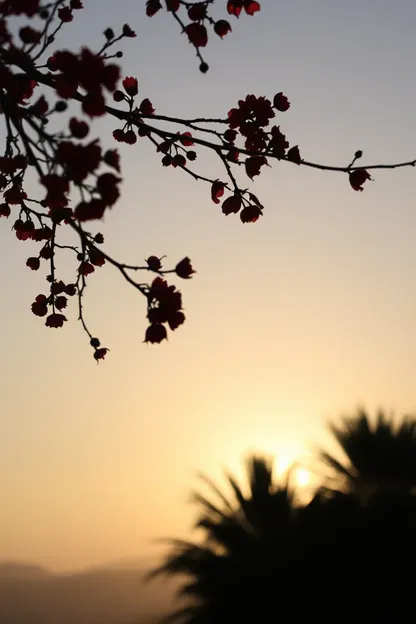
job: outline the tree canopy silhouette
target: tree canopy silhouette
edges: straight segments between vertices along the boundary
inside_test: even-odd
[[[183,606],[169,616],[165,621],[186,624],[273,622],[289,618],[300,621],[306,618],[314,618],[321,622],[379,621],[384,622],[400,621],[413,608],[413,589],[416,578],[414,563],[416,552],[416,497],[407,489],[380,488],[372,497],[358,498],[354,492],[334,489],[329,493],[319,489],[307,505],[295,501],[295,493],[286,482],[280,484],[273,478],[273,460],[260,456],[250,456],[245,463],[248,486],[246,490],[230,475],[226,476],[232,496],[226,496],[209,478],[203,477],[216,499],[195,492],[191,500],[200,507],[195,527],[203,531],[200,541],[170,540],[168,553],[161,565],[150,573],[149,578],[163,574],[183,578],[178,597],[186,600]],[[376,428],[385,431],[389,424],[391,436],[407,427],[397,427],[379,415]],[[385,462],[394,461],[394,453],[389,454],[387,442],[377,457],[385,451]],[[380,484],[388,473],[386,469],[379,477]],[[358,612],[364,620],[356,620]]]
[[[380,410],[373,421],[365,410],[359,409],[355,415],[343,418],[341,424],[331,423],[329,428],[345,456],[344,463],[323,449],[320,453],[320,457],[332,470],[333,476],[338,482],[337,486],[342,489],[365,499],[379,492],[391,490],[399,492],[410,493],[416,486],[416,418],[404,415],[397,423],[393,416],[388,417],[384,411]]]
[[[77,51],[60,48],[59,37],[62,30],[75,27],[84,8],[82,0],[0,0],[0,113],[5,137],[3,154],[0,158],[0,217],[12,218],[12,230],[19,241],[31,241],[38,244],[37,251],[27,255],[26,266],[33,271],[44,270],[46,281],[44,292],[37,294],[31,306],[33,314],[44,319],[48,328],[59,328],[66,324],[70,298],[76,298],[78,318],[89,339],[96,361],[102,360],[109,353],[87,323],[84,308],[84,295],[92,274],[109,264],[135,289],[144,296],[149,324],[145,333],[146,343],[161,343],[185,321],[181,293],[164,278],[169,275],[188,280],[195,272],[191,260],[186,256],[169,269],[159,254],[149,256],[143,263],[129,264],[109,254],[99,226],[101,220],[117,203],[121,192],[122,172],[117,143],[131,145],[151,142],[163,167],[174,168],[208,185],[211,199],[227,215],[238,214],[243,223],[254,223],[263,215],[264,205],[246,186],[248,177],[251,181],[275,160],[296,166],[343,173],[354,191],[362,191],[372,170],[415,166],[416,160],[388,164],[358,165],[362,155],[361,149],[346,157],[350,164],[340,166],[304,159],[300,147],[288,140],[280,124],[290,107],[289,96],[281,90],[267,97],[250,93],[229,106],[222,117],[212,118],[207,111],[197,111],[193,118],[174,117],[158,112],[147,94],[139,93],[138,77],[125,75],[119,64],[121,43],[137,34],[129,23],[115,29],[110,25],[104,30],[101,48],[92,51],[88,41]],[[201,73],[209,69],[203,53],[211,37],[228,37],[232,31],[231,21],[242,16],[257,16],[262,4],[253,0],[203,0],[199,2],[180,0],[146,0],[146,15],[152,18],[164,10],[170,14],[195,51]],[[113,135],[105,138],[105,146],[94,132],[94,120],[104,116],[114,119]],[[217,158],[218,172],[213,178],[198,167],[198,155],[202,151],[209,151]],[[58,259],[61,253],[73,253],[73,279],[64,281],[59,273]],[[139,272],[154,274],[150,282],[136,278]],[[146,19],[138,4],[138,20]],[[68,243],[68,232],[72,237],[73,243]]]
[[[274,481],[272,460],[264,457],[250,456],[246,461],[248,489],[247,495],[232,475],[226,475],[233,496],[227,497],[208,477],[203,477],[215,496],[215,502],[199,493],[194,493],[191,500],[201,508],[195,527],[202,530],[203,538],[200,544],[181,540],[170,540],[171,550],[162,565],[150,574],[150,578],[160,574],[173,575],[185,575],[186,579],[179,593],[192,599],[192,603],[172,614],[167,621],[183,621],[189,624],[199,622],[212,622],[247,621],[243,618],[256,618],[260,603],[266,610],[273,595],[271,583],[278,577],[287,574],[288,554],[293,552],[292,517],[296,512],[293,494],[287,483],[280,485]],[[255,580],[261,578],[261,584]],[[279,557],[274,556],[279,551]]]

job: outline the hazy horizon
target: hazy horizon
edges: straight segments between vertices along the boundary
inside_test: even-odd
[[[414,242],[416,225],[414,170],[378,171],[362,193],[352,191],[345,176],[276,163],[249,186],[265,205],[265,215],[253,226],[223,215],[210,198],[209,188],[179,171],[162,169],[159,156],[145,142],[123,148],[122,199],[106,217],[102,229],[111,253],[127,262],[140,262],[151,254],[166,255],[171,265],[188,255],[198,273],[189,281],[176,282],[183,294],[187,322],[161,346],[144,345],[145,302],[107,266],[92,275],[84,305],[89,325],[110,350],[106,361],[96,365],[72,301],[67,316],[72,320],[61,330],[49,329],[29,311],[34,297],[44,290],[44,275],[31,272],[24,264],[33,247],[15,239],[5,218],[0,223],[0,241],[6,261],[0,265],[2,351],[0,361],[3,418],[0,423],[0,466],[2,501],[0,559],[34,562],[58,572],[80,570],[136,556],[154,559],[162,549],[153,539],[168,536],[189,537],[195,511],[188,505],[189,491],[198,486],[195,471],[203,471],[222,483],[224,466],[241,477],[241,457],[252,449],[279,456],[282,470],[292,459],[308,459],[314,444],[331,445],[325,422],[362,404],[371,412],[380,406],[400,412],[416,412],[414,389],[416,248]],[[90,0],[58,41],[58,47],[77,49],[85,41],[95,50],[106,27],[129,23],[138,35],[123,44],[123,76],[138,76],[140,95],[150,98],[158,114],[222,116],[248,93],[271,96],[284,90],[292,104],[281,120],[281,127],[305,159],[347,165],[358,148],[364,151],[363,164],[414,159],[414,77],[416,3],[405,0],[394,3],[383,0],[341,2],[294,0],[289,3],[264,0],[259,14],[232,20],[233,32],[222,40],[212,37],[206,52],[211,71],[200,75],[194,53],[171,16],[160,13],[149,21],[137,0]],[[95,126],[106,146],[115,147],[110,134],[117,124],[106,119]],[[197,166],[215,176],[223,175],[216,161],[201,154]],[[58,262],[63,275],[73,275],[65,257]]]
[[[41,624],[56,624],[56,618],[59,613],[59,624],[90,624],[95,621],[104,624],[156,624],[160,619],[161,614],[172,609],[175,583],[167,583],[160,579],[151,583],[144,582],[144,576],[148,568],[143,566],[119,567],[112,565],[100,568],[91,568],[77,572],[51,573],[42,569],[28,569],[23,566],[4,566],[0,560],[0,621],[10,624],[27,624],[32,621]]]

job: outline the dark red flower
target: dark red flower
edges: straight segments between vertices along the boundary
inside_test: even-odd
[[[4,217],[8,218],[10,216],[11,212],[11,210],[8,204],[7,203],[4,203],[0,204],[0,217]]]
[[[169,286],[166,281],[160,277],[156,277],[153,281],[149,290],[148,297],[148,301],[151,306],[148,311],[148,318],[151,323],[166,323],[171,316],[182,308],[182,302],[181,293],[173,286]]]
[[[226,215],[233,213],[238,213],[241,208],[242,204],[242,199],[240,195],[233,195],[224,200],[222,207],[222,212]]]
[[[19,36],[23,43],[28,44],[32,44],[37,43],[40,41],[42,34],[40,31],[36,30],[29,26],[24,26],[19,31]]]
[[[141,103],[139,108],[139,112],[144,115],[146,116],[150,116],[154,114],[155,110],[151,102],[148,98],[145,98]]]
[[[150,17],[151,17],[157,13],[162,7],[160,0],[147,0],[146,5],[146,15]]]
[[[102,72],[100,76],[101,84],[105,86],[105,87],[109,92],[113,92],[116,89],[117,83],[120,77],[120,67],[114,64],[104,65]]]
[[[52,236],[52,231],[50,227],[49,226],[45,226],[41,228],[39,228],[34,230],[33,236],[33,240],[40,242],[46,240],[50,240]]]
[[[120,142],[124,142],[124,138],[125,134],[123,130],[121,129],[115,129],[113,132],[113,136],[116,141]]]
[[[94,198],[89,201],[90,202],[82,201],[76,206],[74,214],[76,219],[80,221],[95,220],[101,219],[105,213],[106,203],[102,199]]]
[[[66,6],[64,6],[58,10],[58,15],[59,19],[63,22],[71,22],[73,19],[73,15],[70,7]]]
[[[349,181],[352,188],[356,191],[363,191],[363,184],[368,180],[372,180],[371,176],[366,169],[359,168],[361,169],[356,169],[349,173]]]
[[[61,294],[61,293],[65,292],[66,286],[62,280],[58,280],[60,281],[55,281],[51,286],[51,290],[52,294],[57,295]]]
[[[104,155],[103,160],[106,164],[114,169],[119,172],[120,172],[120,157],[118,152],[114,149],[115,150],[107,150]]]
[[[30,111],[31,113],[38,117],[43,117],[49,109],[49,105],[44,95],[41,95],[37,101],[32,105],[31,104]]]
[[[275,115],[271,102],[263,96],[259,97],[251,94],[246,96],[245,100],[239,100],[238,104],[238,108],[231,109],[228,114],[228,121],[231,128],[241,128],[241,126],[247,123],[251,123],[255,125],[259,128],[268,126],[270,121]]]
[[[211,197],[214,203],[218,204],[220,203],[220,199],[219,198],[223,196],[225,188],[225,184],[222,182],[218,180],[217,180],[213,182],[211,189]]]
[[[110,349],[106,348],[100,347],[102,348],[97,348],[94,353],[94,357],[98,363],[99,360],[104,359],[109,350]]]
[[[128,95],[133,96],[137,95],[138,91],[138,82],[137,78],[133,77],[125,77],[122,82],[123,87]]]
[[[230,15],[233,15],[238,18],[242,10],[244,4],[243,0],[229,0],[227,3],[227,10]]]
[[[184,29],[188,37],[190,42],[196,47],[206,47],[208,40],[208,36],[206,27],[202,24],[193,22],[188,25]]]
[[[40,265],[40,262],[38,257],[31,257],[27,259],[26,264],[29,268],[35,271],[39,269]]]
[[[131,129],[124,132],[124,134],[123,142],[124,142],[131,145],[136,143],[137,141],[137,137],[135,132],[133,132],[135,131]]]
[[[8,190],[4,193],[4,200],[9,204],[20,204],[23,200],[27,198],[27,195],[19,186],[15,185]]]
[[[9,2],[10,8],[8,7],[10,14],[17,15],[25,14],[29,17],[33,17],[39,10],[40,6],[40,0],[13,0],[13,2]]]
[[[67,284],[65,288],[65,293],[69,296],[73,296],[76,294],[77,290],[76,285],[74,284]]]
[[[188,10],[188,17],[193,21],[198,21],[203,20],[206,16],[207,15],[206,8],[206,4],[203,2],[195,2]]]
[[[89,131],[89,125],[84,121],[80,121],[73,117],[69,121],[69,127],[72,134],[75,138],[81,139],[86,137]]]
[[[149,269],[156,272],[160,271],[162,265],[161,263],[161,259],[155,256],[151,256],[146,259],[146,263],[147,263]]]
[[[232,30],[230,25],[228,21],[224,20],[219,20],[215,23],[214,28],[214,32],[222,38],[226,35],[226,34]]]
[[[251,0],[228,0],[227,5],[227,9],[229,14],[233,15],[238,18],[243,8],[248,15],[254,15],[254,13],[260,10],[260,5],[257,1]]]
[[[94,266],[91,263],[84,261],[80,264],[78,271],[83,275],[86,276],[94,272],[95,270]]]
[[[184,155],[180,154],[176,154],[172,159],[171,163],[173,167],[185,167],[186,163],[186,159]]]
[[[102,252],[98,249],[93,247],[89,249],[89,259],[91,263],[95,266],[102,267],[105,263],[105,258]]]
[[[131,28],[128,24],[124,24],[123,26],[122,33],[124,36],[133,38],[136,37],[136,33]]]
[[[19,219],[15,221],[13,228],[15,229],[17,239],[25,241],[33,238],[35,228],[33,223],[30,219],[25,221]]]
[[[286,155],[287,160],[288,160],[297,164],[300,165],[302,161],[299,150],[299,146],[293,146],[293,147],[289,149]]]
[[[172,12],[176,12],[179,10],[180,6],[180,1],[178,0],[166,0],[166,6],[167,10]]]
[[[178,276],[184,279],[188,279],[192,277],[192,276],[195,272],[192,267],[189,257],[186,257],[178,263],[175,268],[175,271]]]
[[[64,296],[57,296],[55,300],[55,307],[60,311],[67,307],[67,298]]]
[[[44,205],[50,208],[58,208],[67,206],[68,200],[66,196],[69,190],[69,182],[65,177],[54,174],[50,174],[43,177],[41,184],[47,188],[47,194],[44,200]]]
[[[31,308],[32,312],[36,315],[41,317],[46,316],[46,315],[48,311],[47,302],[47,297],[41,294],[36,297],[35,302],[32,303]]]
[[[243,223],[255,223],[262,214],[262,211],[260,207],[256,205],[252,204],[244,207],[240,214],[240,218]]]
[[[168,320],[169,328],[173,331],[178,328],[181,324],[183,324],[185,320],[185,316],[184,313],[180,311],[177,311],[171,315]]]
[[[271,139],[269,143],[269,148],[272,152],[273,156],[279,159],[283,158],[285,155],[286,149],[290,146],[284,134],[280,130],[280,126],[273,126],[270,133],[271,135]]]
[[[193,146],[194,144],[193,140],[192,139],[192,134],[188,131],[183,133],[180,136],[181,143],[186,147]]]
[[[52,258],[53,254],[52,250],[49,244],[48,243],[43,246],[39,253],[39,255],[40,257],[46,260],[48,260]]]
[[[161,343],[165,339],[167,339],[167,333],[166,329],[163,325],[159,323],[155,323],[148,326],[146,330],[145,337],[145,342],[156,343]]]
[[[263,156],[254,156],[246,159],[245,164],[244,162],[247,175],[252,179],[256,176],[260,174],[261,167],[267,164],[267,159]]]
[[[97,143],[93,142],[87,145],[75,144],[69,141],[61,141],[56,152],[56,161],[64,167],[66,171],[67,178],[76,182],[82,182],[87,176],[98,168],[101,160],[101,148]]]
[[[78,85],[76,78],[69,75],[62,74],[55,77],[55,89],[58,95],[62,98],[68,99],[74,96],[77,91]]]
[[[83,7],[82,1],[80,0],[70,0],[70,5],[71,9],[76,9],[74,10],[82,9]]]
[[[273,106],[279,111],[284,112],[288,110],[290,106],[290,103],[287,98],[281,91],[274,96],[273,102]]]
[[[117,177],[112,173],[108,172],[103,174],[98,177],[96,187],[106,205],[110,206],[114,205],[119,197],[118,183],[122,180]]]
[[[88,116],[92,117],[96,117],[104,115],[105,111],[105,101],[104,97],[100,91],[94,91],[86,94],[83,100],[82,109]]]
[[[252,0],[245,0],[244,3],[244,8],[247,14],[252,16],[256,12],[260,11],[260,6],[259,2]]]
[[[48,327],[54,328],[58,328],[62,327],[65,321],[67,321],[66,317],[62,314],[56,313],[51,313],[47,318],[45,324]]]

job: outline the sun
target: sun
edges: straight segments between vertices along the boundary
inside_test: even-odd
[[[296,451],[292,450],[286,450],[280,453],[276,452],[276,473],[279,478],[283,478],[289,475],[291,483],[300,488],[304,488],[310,485],[312,476],[309,470],[308,471],[306,458],[296,448]]]
[[[310,485],[311,481],[311,475],[310,471],[305,468],[301,467],[299,467],[294,469],[294,479],[296,483],[299,487],[306,487]]]

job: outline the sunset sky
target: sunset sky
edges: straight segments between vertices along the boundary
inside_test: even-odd
[[[380,405],[403,413],[415,410],[414,380],[416,343],[416,170],[378,171],[362,193],[352,191],[345,176],[277,162],[250,185],[267,209],[257,224],[243,225],[236,216],[224,217],[210,198],[210,188],[179,170],[165,170],[151,145],[143,142],[124,149],[122,198],[102,225],[109,251],[121,260],[140,264],[149,254],[167,255],[170,265],[189,255],[197,272],[192,281],[175,281],[182,291],[188,321],[165,343],[153,346],[142,344],[146,325],[144,300],[107,265],[90,278],[84,313],[92,330],[111,350],[106,361],[96,365],[73,300],[66,316],[71,320],[62,330],[49,329],[29,311],[35,296],[44,290],[44,274],[33,274],[24,264],[37,245],[19,242],[10,231],[12,220],[0,222],[1,337],[0,376],[2,415],[0,422],[0,469],[1,489],[0,558],[37,562],[61,572],[154,553],[153,537],[188,536],[194,515],[187,501],[199,469],[219,479],[225,465],[239,474],[241,458],[248,450],[263,450],[286,459],[304,458],[315,443],[329,445],[326,421],[363,404],[371,411]],[[364,151],[363,165],[416,158],[415,2],[380,0],[291,0],[263,0],[261,13],[232,20],[233,31],[222,41],[213,35],[205,53],[211,71],[202,76],[193,50],[170,15],[162,13],[148,20],[141,0],[90,0],[65,32],[58,46],[78,49],[82,43],[98,50],[105,27],[120,28],[126,21],[137,31],[137,38],[123,41],[123,75],[138,77],[141,97],[149,97],[160,115],[223,117],[247,93],[271,96],[283,90],[292,106],[278,121],[292,144],[298,144],[304,159],[328,164],[347,165],[358,148]],[[200,154],[195,170],[220,178],[224,174],[220,162]],[[111,119],[96,125],[104,145],[115,147],[110,133],[118,126]],[[62,278],[71,281],[71,257],[61,259]]]

